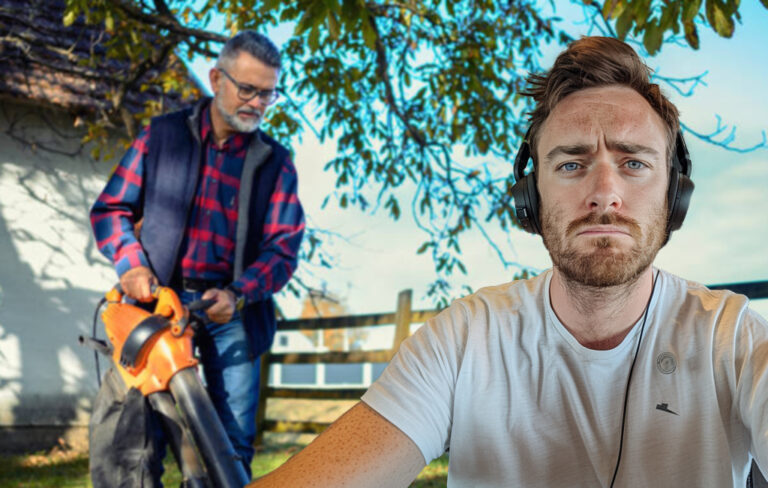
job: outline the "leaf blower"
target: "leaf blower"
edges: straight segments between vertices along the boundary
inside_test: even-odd
[[[202,317],[196,314],[214,304],[214,300],[200,300],[185,307],[171,288],[153,287],[153,296],[156,301],[153,312],[123,301],[123,293],[119,285],[107,293],[95,311],[92,337],[79,336],[80,343],[95,350],[100,389],[92,413],[89,431],[90,470],[94,488],[111,487],[154,487],[160,465],[155,458],[158,448],[152,436],[153,426],[161,425],[183,476],[182,488],[241,488],[249,482],[246,472],[222,425],[197,371],[198,362],[194,355],[193,337],[195,330],[203,324]],[[98,352],[110,357],[113,366],[105,375],[103,384],[99,375]],[[105,326],[107,341],[96,339],[96,316],[106,302],[106,307],[101,316]]]

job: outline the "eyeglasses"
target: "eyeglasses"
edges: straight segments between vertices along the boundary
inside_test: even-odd
[[[275,89],[260,89],[248,84],[242,84],[238,82],[229,74],[224,69],[216,68],[222,73],[236,86],[238,90],[237,92],[238,98],[244,102],[248,102],[257,96],[264,103],[267,105],[273,104],[279,97],[279,92]]]

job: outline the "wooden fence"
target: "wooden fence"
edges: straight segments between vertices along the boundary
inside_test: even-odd
[[[437,314],[439,310],[412,310],[412,290],[403,290],[398,295],[396,312],[390,313],[289,320],[283,320],[278,322],[278,331],[317,331],[346,328],[356,328],[370,326],[395,325],[394,339],[389,349],[372,351],[328,352],[293,353],[282,354],[266,353],[262,356],[259,401],[257,416],[257,435],[256,444],[261,444],[263,432],[319,433],[327,427],[329,423],[302,421],[276,421],[265,418],[267,399],[272,398],[311,399],[359,399],[367,388],[329,388],[317,389],[295,388],[273,388],[268,385],[271,366],[275,364],[361,363],[371,362],[376,363],[389,362],[404,339],[409,336],[411,323],[422,323]]]
[[[263,431],[301,433],[319,433],[327,427],[328,423],[304,421],[276,421],[265,418],[267,398],[316,399],[359,399],[367,388],[328,388],[318,389],[296,388],[273,388],[268,385],[270,368],[274,364],[363,363],[369,362],[380,363],[390,361],[404,339],[408,337],[412,323],[421,323],[437,314],[439,310],[411,310],[412,290],[403,290],[398,295],[396,312],[392,313],[290,320],[278,321],[278,331],[316,331],[345,328],[352,328],[395,324],[394,341],[388,350],[370,351],[272,354],[267,352],[262,356],[259,403],[257,415],[258,436],[255,443],[262,444]],[[744,294],[752,299],[768,298],[768,281],[708,285],[712,289],[727,289]]]

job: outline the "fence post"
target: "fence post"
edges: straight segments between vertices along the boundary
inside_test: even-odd
[[[259,446],[263,444],[263,433],[267,402],[267,395],[269,378],[270,362],[270,351],[268,350],[261,355],[260,362],[260,371],[259,394],[257,410],[255,422],[257,430],[254,445]]]
[[[397,306],[395,316],[395,335],[391,351],[390,356],[394,356],[400,345],[410,334],[410,330],[412,306],[412,290],[408,289],[401,291],[398,295]]]

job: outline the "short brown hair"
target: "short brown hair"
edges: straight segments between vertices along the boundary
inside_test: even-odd
[[[573,42],[559,55],[550,71],[543,75],[531,74],[527,80],[531,88],[522,94],[535,99],[536,105],[533,111],[529,113],[530,127],[528,140],[535,166],[537,162],[537,138],[539,130],[557,103],[570,94],[583,89],[611,85],[623,85],[633,89],[646,99],[650,105],[659,115],[663,121],[667,130],[667,160],[670,161],[677,134],[679,129],[678,110],[662,93],[658,85],[650,82],[651,71],[629,45],[615,38],[594,36],[582,38]]]

